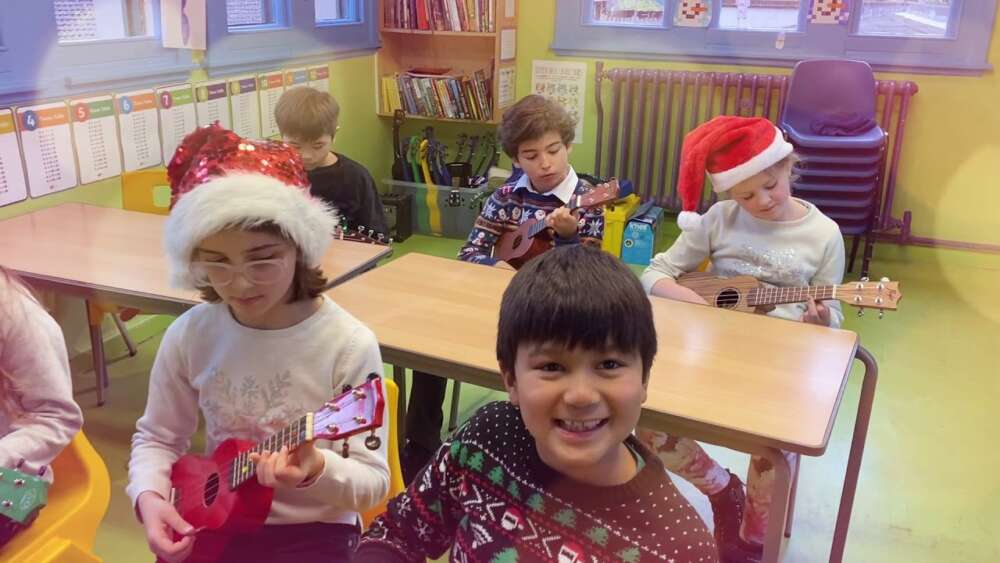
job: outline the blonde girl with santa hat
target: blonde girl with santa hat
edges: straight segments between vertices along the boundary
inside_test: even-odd
[[[273,561],[301,563],[348,560],[358,540],[359,513],[380,501],[388,491],[385,429],[377,431],[382,444],[373,451],[364,446],[364,435],[350,438],[350,458],[334,452],[329,442],[308,442],[291,453],[287,450],[252,455],[259,484],[275,490],[264,526],[254,533],[222,537],[216,532],[197,530],[182,518],[169,500],[171,467],[188,449],[202,416],[207,453],[229,438],[258,442],[306,413],[315,411],[345,386],[363,384],[369,374],[383,372],[380,352],[373,332],[321,293],[327,284],[319,266],[337,224],[336,212],[309,194],[308,180],[297,152],[282,143],[246,140],[215,125],[196,131],[185,139],[168,166],[173,205],[165,227],[165,250],[174,286],[199,290],[206,302],[193,307],[171,324],[164,336],[151,372],[147,404],[132,441],[127,491],[142,522],[151,551],[163,561],[184,561],[199,544],[220,546],[212,559],[220,561]]]
[[[767,285],[778,287],[841,284],[845,262],[844,241],[837,224],[810,203],[791,196],[792,165],[798,160],[779,129],[766,119],[720,116],[697,127],[684,138],[678,188],[684,210],[677,218],[683,233],[667,251],[656,256],[642,275],[642,283],[650,295],[702,304],[706,302],[691,290],[676,283],[677,277],[695,270],[707,259],[712,273],[719,276],[751,275]],[[723,562],[759,561],[768,523],[773,467],[764,458],[752,457],[745,494],[739,478],[720,466],[695,441],[640,429],[639,436],[657,452],[667,468],[687,479],[710,498],[714,514],[716,538]],[[774,317],[838,328],[844,318],[838,301],[780,305],[767,314]],[[704,177],[707,172],[714,192],[722,198],[701,216],[696,211],[702,198]]]

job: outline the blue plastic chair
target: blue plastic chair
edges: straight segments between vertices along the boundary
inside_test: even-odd
[[[875,119],[876,105],[875,79],[870,66],[862,61],[832,59],[802,60],[793,69],[780,125],[796,147],[839,149],[879,149],[885,144],[885,134],[877,124],[856,136],[819,135],[813,131],[813,123],[827,116],[853,116],[859,119]]]

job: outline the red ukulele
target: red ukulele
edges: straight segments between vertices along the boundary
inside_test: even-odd
[[[502,234],[494,247],[494,258],[505,261],[517,270],[524,264],[552,247],[552,235],[546,224],[545,219],[533,219],[525,220],[516,230]],[[598,187],[583,195],[574,195],[567,206],[571,211],[604,205],[619,198],[620,188],[616,179],[611,179],[606,187]]]
[[[256,465],[250,459],[250,453],[268,451],[275,452],[287,445],[290,450],[316,439],[335,440],[343,439],[343,456],[348,457],[348,437],[370,430],[372,434],[365,439],[365,446],[372,450],[378,449],[382,442],[374,433],[383,423],[384,400],[382,384],[377,374],[372,374],[366,383],[353,389],[346,385],[344,393],[327,402],[320,410],[306,414],[275,434],[258,443],[234,439],[223,441],[210,457],[189,454],[180,458],[172,467],[170,501],[183,519],[199,531],[206,530],[222,532],[198,538],[186,562],[208,562],[217,560],[226,546],[230,534],[251,532],[263,525],[271,507],[274,489],[260,485],[256,477]]]

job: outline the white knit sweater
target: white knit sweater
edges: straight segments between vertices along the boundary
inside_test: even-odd
[[[199,304],[178,318],[166,331],[152,369],[147,405],[133,438],[127,492],[134,502],[143,491],[155,491],[168,499],[172,463],[188,451],[201,414],[205,420],[207,454],[228,438],[260,441],[308,411],[314,411],[340,392],[343,384],[360,385],[370,373],[382,374],[382,361],[374,333],[331,300],[325,298],[319,310],[296,326],[278,330],[257,330],[238,324],[224,304]],[[387,431],[384,426],[378,431],[382,444],[380,450],[370,451],[364,445],[365,434],[350,438],[350,458],[342,458],[338,441],[336,454],[328,441],[317,442],[325,459],[325,469],[318,479],[307,487],[291,490],[277,490],[267,524],[322,522],[355,524],[358,513],[378,503],[388,491],[389,472],[386,459]]]
[[[749,275],[771,286],[783,287],[840,284],[843,278],[845,259],[843,239],[838,226],[810,203],[796,199],[808,208],[805,217],[792,221],[769,221],[756,218],[741,208],[735,200],[718,201],[704,214],[700,227],[693,231],[684,231],[668,251],[656,255],[642,276],[642,282],[647,292],[664,277],[675,278],[693,271],[707,258],[711,261],[711,272],[720,276]],[[808,308],[805,303],[778,305],[769,315],[798,321]],[[831,314],[831,327],[839,327],[843,319],[841,304],[836,301],[827,301]]]
[[[0,270],[0,467],[12,467],[24,458],[23,472],[32,473],[49,464],[69,443],[82,426],[82,413],[72,396],[72,385],[65,342],[60,328],[54,320],[28,292]],[[51,483],[53,475],[50,469],[43,476]]]

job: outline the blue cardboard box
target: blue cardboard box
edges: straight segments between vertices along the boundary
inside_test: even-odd
[[[648,265],[654,255],[657,242],[659,238],[660,225],[663,214],[663,209],[655,206],[651,200],[640,207],[626,225],[622,243],[621,258],[625,263],[637,265]]]

